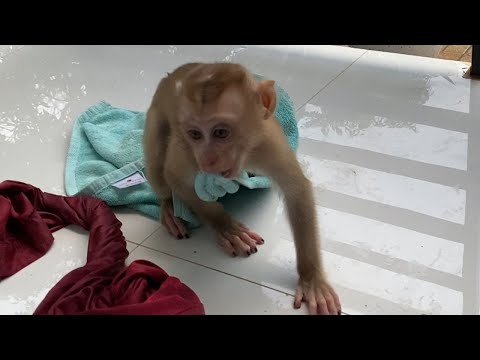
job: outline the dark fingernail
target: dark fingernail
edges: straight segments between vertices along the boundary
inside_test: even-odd
[[[261,241],[263,243],[266,241],[262,238]]]
[[[250,251],[247,251],[247,256],[250,256],[251,255]]]
[[[177,235],[178,240],[179,239],[183,239],[183,236],[179,234],[180,235]]]
[[[256,252],[258,251],[256,247],[254,249],[254,253],[258,253]]]
[[[341,315],[341,311],[340,312],[339,310],[338,315]]]
[[[234,251],[232,254],[233,257],[236,257],[237,255]]]
[[[189,234],[186,234],[185,236],[186,238],[190,238]]]

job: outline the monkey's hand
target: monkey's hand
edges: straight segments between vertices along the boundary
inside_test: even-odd
[[[230,220],[228,225],[216,230],[218,242],[223,249],[229,254],[235,257],[238,255],[249,256],[258,251],[256,245],[260,245],[264,244],[264,241],[260,235],[252,231],[244,225],[232,219]]]
[[[189,235],[186,228],[184,223],[181,219],[174,216],[173,202],[171,198],[170,199],[166,199],[162,201],[161,217],[161,223],[167,230],[171,235],[177,237],[178,239],[189,238]]]
[[[317,276],[309,280],[305,280],[300,278],[297,289],[294,302],[294,306],[296,309],[300,308],[302,300],[307,302],[310,315],[341,315],[341,304],[338,296],[332,287],[321,276]]]

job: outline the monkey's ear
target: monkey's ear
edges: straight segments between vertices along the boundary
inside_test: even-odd
[[[274,87],[275,81],[271,80],[265,80],[258,83],[257,88],[257,92],[260,96],[261,102],[266,111],[264,117],[266,119],[270,118],[274,112],[276,107],[276,100],[277,102],[275,89]]]

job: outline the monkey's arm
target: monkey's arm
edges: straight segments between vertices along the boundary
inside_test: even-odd
[[[147,112],[144,135],[144,154],[146,170],[145,174],[151,186],[161,202],[161,216],[160,220],[170,234],[180,239],[189,236],[187,229],[182,220],[175,217],[173,207],[172,190],[165,179],[164,172],[167,149],[170,140],[171,130],[167,118],[163,113],[160,106],[152,105]]]
[[[312,186],[310,181],[306,178],[294,152],[290,148],[282,131],[273,118],[268,130],[268,139],[257,152],[259,154],[256,161],[259,168],[265,171],[280,188],[284,195],[290,224],[293,232],[297,259],[297,267],[300,279],[295,298],[295,307],[300,307],[302,298],[307,300],[310,313],[335,314],[341,312],[340,303],[337,295],[329,284],[324,273],[320,249],[320,243],[317,219]]]

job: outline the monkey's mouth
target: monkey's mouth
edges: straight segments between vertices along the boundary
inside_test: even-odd
[[[229,170],[222,171],[221,174],[223,177],[228,179],[233,178],[233,170],[231,169],[227,169]]]
[[[220,172],[220,175],[227,179],[233,179],[239,176],[239,169],[238,165],[237,165],[232,166],[232,167]]]

